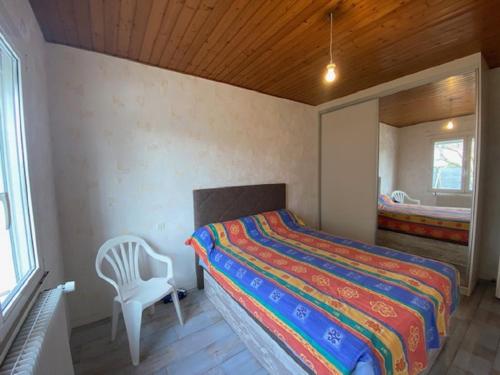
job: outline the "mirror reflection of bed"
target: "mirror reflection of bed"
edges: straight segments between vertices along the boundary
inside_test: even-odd
[[[476,81],[475,72],[452,77],[384,97],[379,101],[379,175],[376,243],[381,245],[450,263],[460,271],[461,285],[467,287],[468,283],[473,203],[475,181],[474,176],[476,160]]]

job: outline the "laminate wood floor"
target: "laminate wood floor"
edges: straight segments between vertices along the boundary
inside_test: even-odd
[[[244,375],[249,374],[263,375],[267,373],[253,357],[214,307],[207,299],[202,291],[192,290],[181,303],[186,323],[183,328],[179,324],[172,304],[158,304],[154,315],[144,312],[141,336],[141,364],[136,367],[131,365],[125,328],[122,319],[120,321],[117,338],[114,342],[110,342],[110,320],[106,319],[74,329],[71,336],[71,347],[76,374],[205,374],[209,375],[230,374]],[[430,372],[431,375],[442,375],[483,374],[500,375],[500,301],[494,298],[494,284],[484,282],[479,284],[472,297],[462,297],[460,305],[452,320],[450,335],[444,348]]]

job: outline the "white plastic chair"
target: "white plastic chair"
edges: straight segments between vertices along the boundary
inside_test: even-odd
[[[420,200],[411,198],[406,192],[398,190],[392,192],[391,197],[392,200],[399,203],[409,203],[416,204],[420,205],[421,204]]]
[[[154,303],[171,293],[179,321],[183,326],[183,320],[177,293],[173,277],[173,270],[171,258],[157,253],[140,237],[125,235],[108,240],[99,249],[96,260],[96,269],[98,276],[113,286],[118,294],[113,300],[112,328],[111,339],[115,340],[120,309],[122,310],[128,337],[131,357],[134,365],[139,365],[140,349],[140,334],[142,315],[143,310],[151,306],[152,313],[154,310]],[[142,280],[139,269],[139,254],[142,248],[148,256],[167,265],[166,277],[157,277],[146,280]],[[114,278],[106,275],[101,271],[104,260],[108,262],[114,272]]]

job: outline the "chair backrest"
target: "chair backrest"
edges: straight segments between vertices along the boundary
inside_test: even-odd
[[[105,242],[99,249],[96,259],[96,269],[98,276],[113,285],[121,299],[122,296],[121,290],[134,285],[142,280],[139,269],[139,259],[140,251],[144,250],[149,254],[153,252],[150,246],[140,237],[129,235],[124,235],[113,238]],[[107,261],[114,273],[114,278],[109,277],[102,272],[103,261]]]
[[[404,203],[405,199],[407,196],[407,194],[403,191],[402,191],[397,190],[392,192],[391,197],[393,200],[394,201],[400,203]]]

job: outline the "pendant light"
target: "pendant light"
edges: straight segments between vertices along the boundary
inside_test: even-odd
[[[336,66],[333,62],[332,44],[333,42],[332,37],[333,17],[333,13],[330,13],[330,61],[326,68],[327,68],[327,71],[325,75],[325,81],[329,83],[333,82],[336,78]]]

